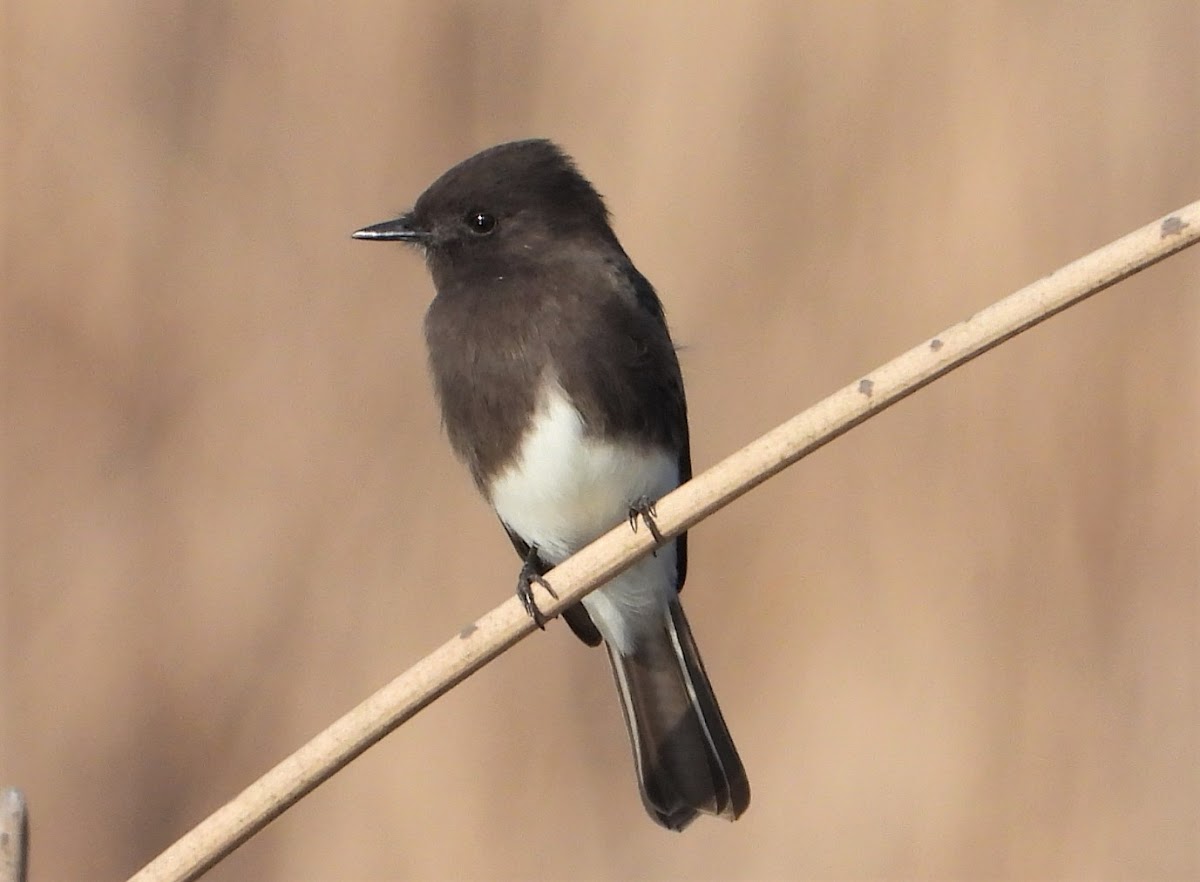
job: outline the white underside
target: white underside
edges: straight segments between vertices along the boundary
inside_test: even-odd
[[[534,418],[513,464],[490,483],[491,502],[503,522],[526,542],[537,547],[542,558],[555,565],[627,518],[630,505],[643,496],[655,501],[679,484],[677,458],[663,450],[626,442],[614,443],[586,437],[581,417],[557,383],[545,386]],[[605,641],[626,655],[640,631],[659,628],[666,606],[675,593],[675,549],[673,541],[588,596],[583,602]]]

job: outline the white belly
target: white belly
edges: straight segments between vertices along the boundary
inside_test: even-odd
[[[678,485],[677,457],[663,450],[625,442],[607,442],[585,436],[582,418],[557,384],[547,386],[514,462],[490,484],[491,502],[503,522],[529,544],[536,545],[542,558],[556,564],[627,518],[630,505],[643,496],[655,501]],[[641,626],[657,628],[666,604],[675,592],[675,543],[670,543],[586,598],[584,603],[604,638],[619,650],[626,650]]]

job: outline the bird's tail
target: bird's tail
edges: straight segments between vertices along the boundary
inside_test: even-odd
[[[631,742],[642,798],[649,815],[659,824],[673,830],[683,830],[700,812],[734,820],[746,810],[750,795],[746,774],[716,701],[681,605],[673,600],[661,631],[641,635],[632,652],[624,655],[607,646]]]

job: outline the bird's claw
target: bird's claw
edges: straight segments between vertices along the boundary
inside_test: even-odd
[[[516,593],[526,612],[538,628],[544,630],[547,619],[538,607],[532,591],[532,585],[536,583],[546,590],[555,600],[559,597],[546,579],[538,571],[536,546],[531,546],[519,573]]]
[[[633,532],[637,532],[639,519],[644,523],[658,545],[662,545],[665,541],[663,536],[659,530],[655,520],[656,514],[655,501],[643,495],[631,504],[628,511],[628,519]]]

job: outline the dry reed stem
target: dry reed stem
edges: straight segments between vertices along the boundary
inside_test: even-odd
[[[944,374],[1062,310],[1200,240],[1200,202],[1192,203],[1058,270],[925,341],[742,448],[658,502],[656,523],[665,537],[682,532],[814,450]],[[425,706],[535,630],[515,596],[476,621],[327,728],[198,825],[134,876],[130,882],[178,882],[195,879],[329,777]],[[537,603],[548,616],[557,614],[649,552],[654,542],[647,531],[632,532],[625,521],[546,575],[558,596],[557,600],[537,588]]]
[[[7,788],[0,788],[0,882],[25,882],[27,872],[29,839],[28,811],[25,797],[19,789]]]

